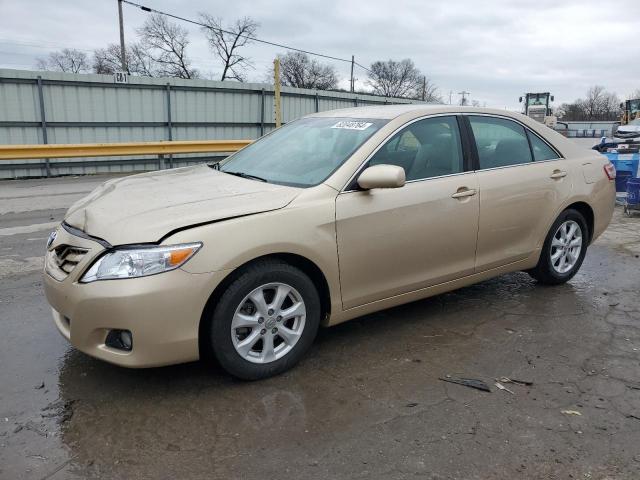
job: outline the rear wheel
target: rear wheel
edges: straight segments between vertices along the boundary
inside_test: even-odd
[[[281,373],[293,367],[310,347],[316,335],[320,321],[320,302],[318,293],[313,283],[304,272],[284,262],[267,260],[248,267],[231,283],[221,297],[213,312],[209,340],[212,351],[223,368],[236,377],[248,380],[261,379]]]
[[[554,285],[565,283],[577,273],[585,257],[589,236],[587,224],[582,214],[576,210],[568,209],[563,212],[556,220],[552,226],[545,240],[537,266],[528,272],[533,277],[540,283]]]

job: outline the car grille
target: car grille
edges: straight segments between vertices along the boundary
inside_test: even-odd
[[[66,275],[70,274],[86,254],[88,250],[82,248],[66,245],[60,245],[54,249],[52,253],[53,259],[58,268],[63,271]]]

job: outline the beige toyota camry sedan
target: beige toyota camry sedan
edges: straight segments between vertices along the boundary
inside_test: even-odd
[[[542,284],[560,284],[572,278],[581,266],[589,245],[605,230],[612,216],[615,194],[613,166],[602,155],[576,145],[546,127],[519,114],[498,110],[443,106],[405,105],[367,107],[316,113],[285,125],[219,163],[148,173],[109,181],[70,208],[63,222],[49,237],[45,262],[45,288],[57,329],[79,350],[103,360],[127,367],[148,367],[191,361],[211,354],[232,376],[254,380],[283,372],[298,362],[313,342],[319,326],[330,326],[368,313],[449,291],[509,272],[526,271]]]

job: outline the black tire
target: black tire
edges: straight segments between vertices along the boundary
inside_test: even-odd
[[[564,283],[571,279],[579,270],[586,254],[587,248],[589,242],[590,234],[587,223],[583,215],[579,211],[572,209],[567,209],[561,213],[552,226],[546,237],[540,256],[538,263],[534,269],[528,271],[529,274],[541,284],[552,285],[556,285]],[[577,223],[581,231],[582,239],[582,246],[577,261],[567,272],[561,273],[554,268],[551,258],[552,250],[552,242],[560,226],[567,221],[573,221]]]
[[[321,306],[318,292],[314,284],[307,275],[298,268],[278,260],[265,260],[252,264],[240,271],[221,296],[211,315],[208,341],[212,352],[219,363],[228,373],[242,380],[257,380],[273,376],[288,370],[297,364],[311,346],[316,336],[320,322]],[[258,287],[275,282],[279,282],[293,287],[300,295],[304,301],[306,312],[304,327],[296,344],[282,357],[268,363],[254,363],[242,357],[235,348],[231,336],[231,323],[236,310],[248,294]]]

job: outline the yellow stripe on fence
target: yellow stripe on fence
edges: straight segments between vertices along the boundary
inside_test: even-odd
[[[15,160],[28,159],[115,156],[162,155],[192,153],[223,152],[234,152],[250,144],[253,140],[208,140],[206,141],[172,141],[150,142],[106,143],[82,144],[17,145],[0,145],[0,160]]]

